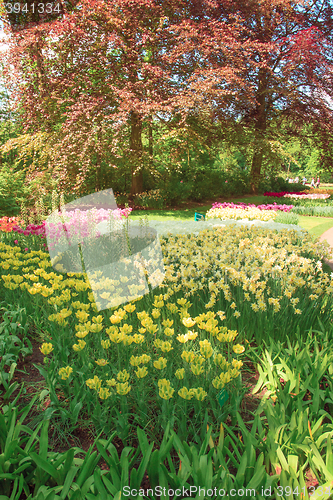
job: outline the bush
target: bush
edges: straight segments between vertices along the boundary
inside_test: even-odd
[[[20,211],[20,203],[26,195],[26,189],[24,185],[24,172],[15,172],[8,164],[4,164],[0,169],[0,217],[7,216],[17,216]]]
[[[164,209],[166,202],[166,198],[162,196],[161,190],[157,189],[156,190],[152,190],[135,195],[133,200],[135,204],[145,208]]]
[[[123,205],[129,202],[129,194],[125,193],[126,192],[122,193],[114,192],[115,200],[116,200],[117,206],[122,205]]]
[[[215,169],[215,170],[198,171],[194,176],[193,187],[189,198],[194,201],[201,201],[207,199],[237,194],[238,195],[242,195],[250,192],[250,183],[248,174],[241,172],[227,173],[227,172]]]
[[[165,201],[166,205],[173,205],[178,204],[187,200],[190,196],[193,186],[192,182],[185,179],[180,176],[175,175],[166,182],[165,186],[160,186],[160,195]]]
[[[313,216],[329,217],[333,217],[333,206],[294,206],[295,207],[291,211],[295,214]]]
[[[272,192],[300,192],[304,191],[305,187],[300,183],[290,183],[281,177],[265,179],[259,184],[259,192],[264,193],[265,191]]]

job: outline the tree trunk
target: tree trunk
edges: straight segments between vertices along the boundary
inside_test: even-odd
[[[256,99],[258,104],[257,103],[256,113],[254,135],[255,141],[253,159],[252,157],[251,176],[251,190],[253,194],[257,194],[261,178],[261,172],[264,150],[264,141],[265,137],[267,116],[266,103],[266,96],[268,85],[268,72],[264,69],[260,69],[258,75],[258,87]]]
[[[101,184],[102,178],[101,180],[102,168],[101,169],[102,162],[102,156],[100,152],[100,148],[102,141],[101,131],[97,131],[96,134],[96,166],[95,187],[95,192],[99,192],[101,189]]]
[[[149,117],[148,132],[148,138],[149,142],[148,145],[149,150],[150,162],[152,162],[153,158],[153,132],[152,121],[152,117]]]
[[[95,192],[99,192],[101,189],[101,178],[100,180],[101,172],[101,158],[99,154],[97,154],[96,170],[95,185]]]
[[[36,63],[37,85],[39,92],[40,95],[43,96],[45,95],[46,82],[45,81],[45,73],[43,65],[43,57],[41,47],[42,43],[41,40],[41,36],[43,36],[39,33],[36,41],[33,47],[33,53]]]
[[[143,179],[142,148],[142,122],[140,117],[138,113],[132,110],[131,115],[131,125],[130,148],[130,152],[131,156],[130,160],[131,168],[131,197],[134,195],[143,191]]]
[[[153,123],[152,116],[148,116],[148,154],[149,156],[148,163],[150,175],[155,175],[154,170],[153,143]]]
[[[260,183],[261,173],[261,169],[263,157],[263,152],[262,148],[259,148],[255,150],[252,161],[251,172],[251,188],[252,194],[258,194],[258,187]]]

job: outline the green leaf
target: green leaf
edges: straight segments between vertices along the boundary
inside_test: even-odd
[[[37,465],[39,467],[44,471],[48,473],[56,482],[57,481],[59,473],[58,472],[47,460],[45,460],[39,455],[31,451],[30,455],[32,459]]]
[[[76,482],[79,487],[82,487],[83,482],[88,478],[89,478],[93,471],[99,460],[100,455],[97,456],[97,452],[96,451],[89,455],[89,450],[87,453],[78,478]]]
[[[317,488],[317,489],[312,496],[311,494],[311,500],[327,500],[331,498],[332,496],[333,481],[329,481]],[[325,493],[326,491],[327,489],[327,493]]]
[[[68,493],[70,489],[74,482],[74,479],[78,471],[78,468],[74,466],[75,467],[70,468],[66,474],[66,478],[63,484],[63,487],[61,492],[60,497],[61,500],[65,500]]]
[[[143,457],[149,448],[150,446],[147,438],[144,432],[141,428],[137,427],[137,433],[138,439],[140,446]]]
[[[111,495],[115,495],[119,492],[118,491],[108,478],[104,475],[102,476],[102,480],[108,490]]]
[[[96,468],[93,475],[94,479],[94,486],[95,494],[99,493],[98,494],[99,498],[101,498],[101,500],[108,500],[108,496],[104,485],[101,479],[101,470],[98,468]]]

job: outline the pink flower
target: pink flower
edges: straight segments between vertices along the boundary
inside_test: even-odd
[[[28,251],[28,248],[25,248],[25,251]]]
[[[225,182],[226,183],[228,183],[227,179]]]
[[[17,244],[18,244],[18,240],[15,240],[14,243]]]

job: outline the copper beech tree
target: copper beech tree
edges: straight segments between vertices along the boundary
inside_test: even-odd
[[[327,77],[331,64],[331,19],[328,1],[315,1],[309,6],[302,1],[276,0],[245,0],[220,2],[212,0],[116,0],[112,2],[101,0],[83,0],[63,13],[61,18],[12,31],[10,49],[6,55],[7,83],[11,88],[15,106],[22,110],[21,119],[25,134],[7,143],[3,150],[18,147],[22,155],[37,157],[30,167],[30,173],[41,166],[58,177],[63,188],[70,186],[80,189],[88,175],[94,172],[96,191],[101,187],[101,166],[107,164],[114,169],[120,156],[131,172],[131,194],[143,191],[143,168],[152,168],[153,142],[153,120],[162,120],[179,139],[179,152],[190,134],[194,116],[205,123],[208,133],[215,133],[217,123],[226,131],[231,126],[246,131],[249,138],[248,148],[252,155],[251,175],[253,192],[258,188],[265,154],[273,139],[270,123],[274,120],[286,118],[296,126],[304,120],[328,124],[331,113],[324,96],[331,92]],[[143,129],[148,130],[149,140],[148,153],[143,149]]]
[[[192,14],[192,4],[186,1],[120,0],[109,3],[101,0],[84,0],[69,13],[54,22],[42,23],[13,33],[7,58],[8,80],[12,82],[16,105],[25,110],[21,116],[26,134],[6,145],[6,149],[20,145],[22,153],[38,153],[38,169],[42,158],[46,167],[57,174],[63,186],[73,184],[79,188],[93,167],[96,172],[96,191],[100,188],[100,169],[102,161],[109,161],[122,154],[125,162],[130,166],[132,177],[131,194],[142,191],[142,171],[147,161],[142,144],[142,133],[145,122],[149,126],[150,156],[152,152],[152,117],[163,119],[178,114],[180,118],[177,127],[179,131],[194,103],[189,87],[193,64],[187,62],[178,46],[184,42],[175,34],[176,27]],[[232,26],[221,25],[219,38],[230,41],[234,35]],[[234,69],[228,66],[220,76],[227,84],[234,79]]]
[[[332,75],[332,50],[333,24],[331,3],[327,0],[316,0],[309,2],[294,0],[238,0],[234,2],[220,2],[212,0],[209,4],[210,11],[204,22],[209,28],[203,31],[203,23],[193,24],[190,34],[184,27],[178,34],[188,40],[183,52],[195,50],[201,54],[202,66],[198,66],[192,76],[192,89],[196,95],[202,93],[205,101],[209,100],[212,116],[225,127],[231,125],[248,138],[247,148],[251,153],[251,177],[252,191],[256,193],[262,176],[262,167],[266,155],[279,138],[278,123],[290,126],[292,133],[303,130],[305,124],[312,123],[316,131],[327,132],[323,144],[328,144],[327,136],[333,132],[333,105],[329,98],[333,98]],[[232,49],[225,52],[224,40],[219,38],[219,28],[225,24],[238,26],[236,58]],[[229,85],[223,75],[235,70],[238,79],[229,79]],[[230,97],[227,113],[223,102],[227,93]],[[208,87],[202,83],[208,81]]]

